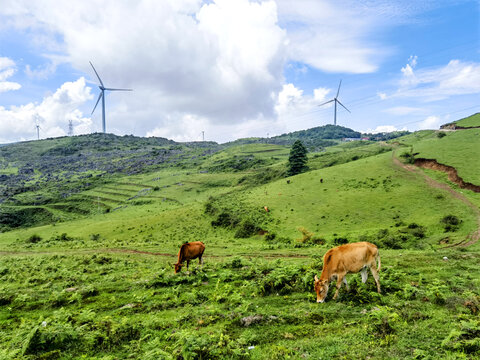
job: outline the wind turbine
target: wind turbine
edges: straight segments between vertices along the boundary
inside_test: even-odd
[[[334,116],[334,125],[336,125],[337,111],[337,103],[341,105],[343,107],[350,113],[351,113],[338,99],[340,88],[342,81],[341,79],[340,81],[336,96],[332,99],[317,106],[322,106],[329,103],[333,102],[335,103]]]
[[[131,89],[126,89],[110,88],[106,88],[103,83],[92,63],[90,60],[90,65],[91,65],[100,83],[100,85],[98,86],[101,91],[98,98],[94,108],[93,107],[92,114],[94,112],[101,98],[102,100],[102,128],[104,134],[106,132],[105,113],[105,90],[112,91],[134,91]]]
[[[39,122],[43,119],[37,112],[34,116],[35,122],[35,127],[37,131],[37,140],[39,140],[39,132],[40,128],[41,128],[39,124],[41,123]]]

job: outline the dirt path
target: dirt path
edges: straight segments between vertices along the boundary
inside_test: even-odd
[[[165,253],[131,249],[119,248],[99,248],[97,249],[84,249],[86,250],[78,249],[69,250],[43,251],[0,251],[0,256],[47,255],[77,255],[100,254],[116,253],[123,254],[130,254],[147,255],[177,258],[177,253]],[[265,258],[308,258],[311,256],[298,254],[277,254],[273,253],[271,254],[249,253],[240,253],[236,254],[214,255],[205,254],[205,258],[227,258],[236,256],[240,256],[248,258],[256,258],[260,257]]]
[[[447,191],[455,198],[461,201],[473,210],[477,217],[477,229],[471,233],[463,240],[455,244],[451,244],[443,247],[443,248],[447,248],[459,246],[464,247],[469,246],[477,242],[480,238],[480,209],[467,198],[463,195],[453,189],[445,183],[441,183],[431,178],[423,172],[419,170],[419,168],[415,166],[402,163],[399,159],[395,157],[395,151],[392,155],[392,160],[395,165],[402,168],[407,171],[422,175],[429,186]]]

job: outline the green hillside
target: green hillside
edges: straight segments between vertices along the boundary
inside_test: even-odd
[[[457,169],[459,175],[466,181],[476,184],[480,184],[480,156],[472,155],[480,152],[480,129],[467,129],[448,133],[447,132],[446,136],[440,137],[436,134],[432,134],[420,142],[413,142],[412,144],[414,153],[418,153],[417,157],[432,159],[436,159],[440,163],[451,166]]]
[[[312,140],[314,150],[308,153],[309,172],[286,178],[289,145],[244,140],[222,145],[211,143],[174,143],[164,139],[105,136],[100,134],[16,144],[0,148],[0,359],[51,359],[321,359],[476,359],[480,354],[480,266],[480,194],[458,188],[437,171],[421,169],[412,165],[416,157],[430,158],[457,168],[466,179],[480,185],[477,160],[478,129],[450,132],[440,138],[435,130],[418,132],[385,142],[359,141],[344,143],[335,138]],[[370,241],[378,246],[382,262],[380,276],[382,294],[378,294],[371,275],[364,285],[359,274],[348,275],[349,293],[342,287],[338,300],[331,300],[336,287],[332,284],[326,303],[317,304],[312,279],[321,272],[324,253],[333,246],[356,241]],[[173,274],[172,264],[177,260],[178,248],[186,241],[204,241],[206,248],[202,270],[195,259],[190,265],[190,273]],[[325,148],[316,145],[325,140],[336,144]]]
[[[480,113],[476,113],[476,114],[470,116],[453,122],[448,124],[443,125],[442,127],[446,127],[451,124],[455,124],[457,126],[455,127],[469,128],[476,127],[480,127]]]

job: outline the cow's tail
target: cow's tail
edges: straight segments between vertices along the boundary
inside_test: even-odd
[[[377,271],[380,271],[381,269],[381,264],[380,255],[377,249],[376,261],[377,260],[378,260],[378,264]]]

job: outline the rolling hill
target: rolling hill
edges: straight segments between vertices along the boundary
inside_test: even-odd
[[[480,186],[477,158],[479,129],[440,132],[422,131],[386,141],[342,142],[337,138],[322,139],[318,129],[303,133],[313,137],[307,172],[286,178],[285,173],[292,135],[282,137],[283,143],[269,143],[264,139],[245,139],[227,144],[203,143],[180,144],[163,139],[92,135],[15,144],[0,148],[1,229],[0,238],[0,343],[0,359],[106,359],[123,358],[146,359],[172,359],[399,358],[476,358],[480,353],[478,342],[480,299],[480,193],[461,188],[440,171],[414,166],[417,159],[433,159],[456,170],[467,180]],[[323,254],[333,246],[356,241],[368,241],[378,245],[382,259],[380,278],[383,293],[378,295],[372,278],[363,284],[358,275],[349,275],[350,293],[341,288],[339,300],[316,304],[312,278],[321,271]],[[204,269],[191,265],[191,274],[174,274],[171,266],[182,242],[200,240],[206,244]],[[324,149],[319,143],[325,140],[333,143]]]

